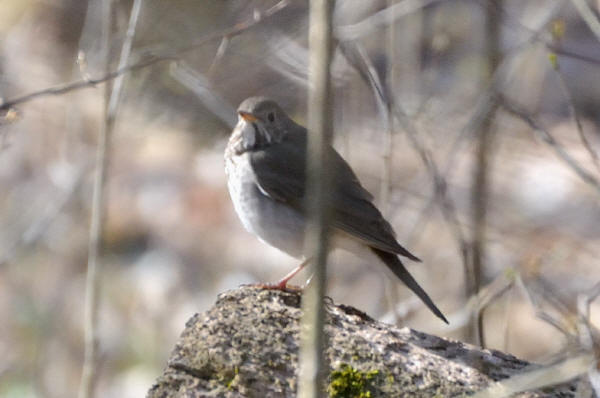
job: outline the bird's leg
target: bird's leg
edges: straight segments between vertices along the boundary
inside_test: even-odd
[[[262,284],[260,286],[267,289],[284,290],[288,289],[287,283],[291,279],[298,273],[308,265],[312,259],[312,257],[310,257],[305,260],[298,266],[291,271],[276,283],[272,283]]]

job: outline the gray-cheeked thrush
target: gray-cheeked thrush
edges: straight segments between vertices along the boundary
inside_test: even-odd
[[[225,161],[229,190],[235,209],[245,228],[265,242],[294,257],[306,259],[304,241],[307,218],[304,208],[307,138],[307,130],[293,121],[274,101],[261,97],[251,97],[242,102],[238,109],[238,122],[231,135],[225,153]],[[391,269],[427,306],[434,314],[447,323],[446,318],[407,270],[399,259],[399,254],[414,261],[421,261],[397,242],[393,229],[372,202],[373,197],[361,184],[349,164],[330,146],[330,160],[333,173],[331,235],[331,248],[339,247],[363,256],[373,253]],[[308,263],[309,258],[277,283],[268,287],[285,289],[288,281]]]

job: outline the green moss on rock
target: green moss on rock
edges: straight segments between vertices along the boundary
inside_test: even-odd
[[[330,381],[327,390],[331,398],[374,398],[376,391],[374,383],[375,379],[379,374],[379,370],[373,370],[366,372],[357,370],[347,364],[342,364],[339,370],[333,371],[330,376]]]

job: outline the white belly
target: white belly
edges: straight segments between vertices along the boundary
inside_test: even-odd
[[[246,230],[258,236],[260,240],[296,258],[304,258],[304,241],[305,219],[299,212],[286,205],[272,199],[261,192],[256,182],[255,176],[249,162],[249,155],[247,152],[240,155],[235,155],[226,159],[226,170],[228,177],[228,188],[236,212]]]

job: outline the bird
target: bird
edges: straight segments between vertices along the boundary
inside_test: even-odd
[[[264,287],[285,290],[289,280],[301,270],[312,258],[305,252],[304,240],[308,217],[305,207],[307,147],[307,129],[293,121],[274,100],[263,97],[250,97],[243,101],[237,109],[238,121],[229,138],[224,155],[228,189],[236,212],[246,230],[255,235],[262,241],[293,257],[305,260],[276,284],[263,284]],[[399,256],[418,262],[422,261],[398,243],[394,229],[373,203],[373,197],[362,185],[350,166],[333,147],[329,145],[327,152],[332,172],[331,200],[330,249],[340,247],[364,257],[376,257],[382,262],[439,318],[447,324],[447,319],[405,267]]]

